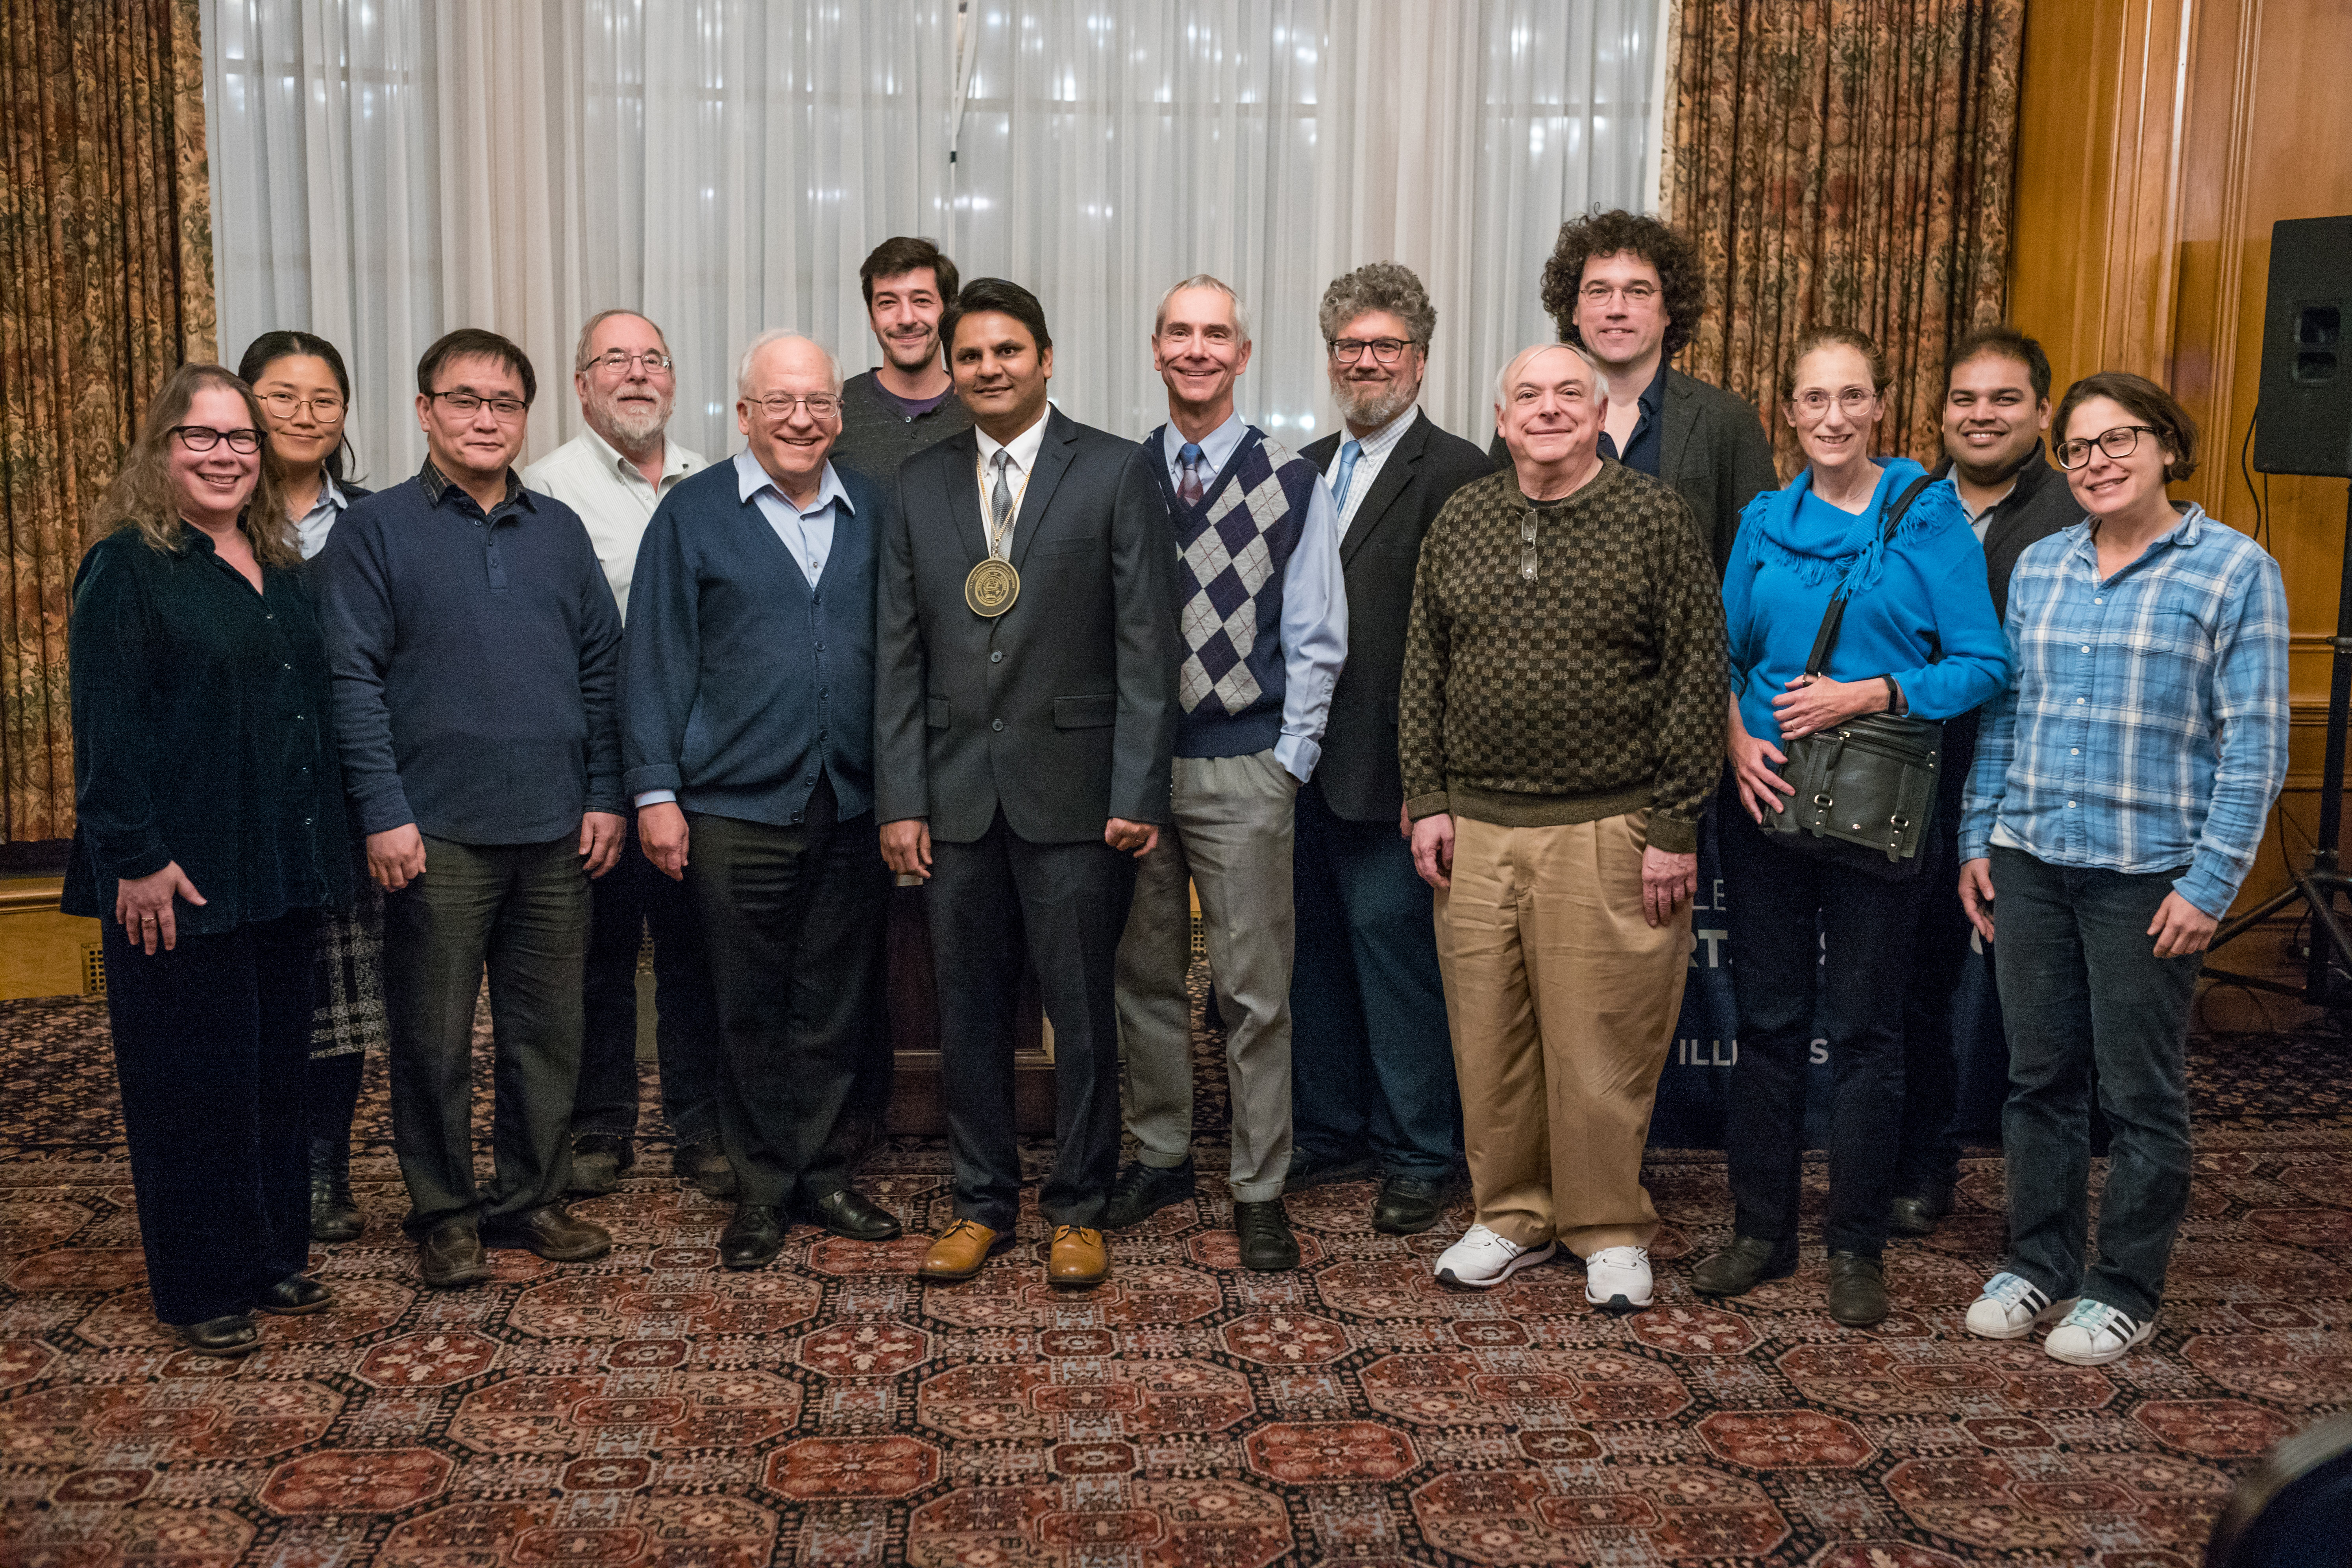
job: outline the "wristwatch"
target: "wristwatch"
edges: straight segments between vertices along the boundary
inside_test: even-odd
[[[1907,706],[1901,689],[1890,674],[1883,674],[1880,678],[1886,687],[1889,695],[1888,712],[1897,716],[1907,715]]]

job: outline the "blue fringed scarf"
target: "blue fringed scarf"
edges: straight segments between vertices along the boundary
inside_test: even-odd
[[[1834,584],[1847,598],[1869,589],[1880,580],[1888,540],[1884,532],[1884,510],[1925,470],[1918,463],[1905,458],[1886,458],[1872,503],[1853,517],[1830,508],[1848,525],[1832,531],[1811,524],[1801,500],[1812,489],[1810,467],[1787,486],[1756,495],[1744,512],[1742,527],[1757,530],[1756,551],[1760,557],[1775,561],[1810,587]],[[1948,488],[1932,486],[1921,493],[1895,531],[1898,540],[1948,521],[1946,510],[1958,511],[1956,498],[1948,509],[1934,504],[1939,490],[1949,497]]]

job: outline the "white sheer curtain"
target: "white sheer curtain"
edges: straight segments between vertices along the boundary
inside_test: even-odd
[[[609,304],[640,308],[663,325],[681,365],[677,436],[713,457],[733,448],[733,355],[760,329],[795,326],[834,347],[852,372],[875,362],[856,272],[872,245],[894,233],[932,235],[969,276],[1006,275],[1038,292],[1056,337],[1055,399],[1078,418],[1139,435],[1163,416],[1146,343],[1153,308],[1168,282],[1205,270],[1238,287],[1255,314],[1255,357],[1240,387],[1244,414],[1294,443],[1331,424],[1314,309],[1328,279],[1367,260],[1400,259],[1422,274],[1440,311],[1426,404],[1444,425],[1484,441],[1488,378],[1515,347],[1549,336],[1536,281],[1560,220],[1591,205],[1654,208],[1662,0],[971,0],[964,115],[955,123],[958,5],[940,0],[205,0],[205,23],[217,294],[225,354],[273,327],[305,327],[341,345],[355,377],[354,437],[371,478],[396,479],[422,458],[411,409],[415,358],[449,326],[490,325],[523,343],[543,380],[530,451],[543,454],[580,427],[567,374],[578,322]]]

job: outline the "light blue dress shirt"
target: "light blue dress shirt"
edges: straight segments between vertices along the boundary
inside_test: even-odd
[[[320,495],[310,510],[294,523],[299,553],[305,561],[314,558],[324,547],[332,529],[349,502],[331,477],[322,472]]]
[[[756,501],[763,516],[799,564],[813,589],[821,579],[834,539],[836,506],[854,514],[854,509],[829,460],[823,470],[815,500],[804,510],[793,503],[747,448],[734,457],[740,499],[747,503]]]
[[[1286,567],[1279,624],[1285,663],[1285,693],[1282,732],[1275,747],[1276,761],[1304,784],[1318,763],[1332,694],[1346,658],[1348,624],[1337,512],[1326,485],[1319,478],[1311,489],[1299,541]],[[1198,471],[1204,489],[1211,489],[1249,428],[1237,412],[1199,443],[1202,454]],[[1171,420],[1164,430],[1164,453],[1172,486],[1181,486],[1183,473],[1177,456],[1186,443]]]

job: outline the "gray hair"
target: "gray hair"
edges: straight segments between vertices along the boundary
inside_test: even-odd
[[[602,310],[590,317],[582,329],[575,350],[575,374],[584,373],[590,363],[590,345],[596,329],[605,321],[619,316],[631,316],[646,321],[662,342],[664,353],[667,353],[666,334],[659,326],[639,311],[623,308],[614,308]]]
[[[1513,372],[1525,361],[1536,353],[1554,349],[1568,351],[1584,362],[1591,371],[1595,388],[1601,386],[1603,374],[1595,357],[1582,344],[1565,342],[1549,342],[1530,345],[1516,353],[1497,374],[1495,384],[1495,405],[1499,409],[1508,403],[1509,379]]]
[[[1239,340],[1245,343],[1252,342],[1249,312],[1235,290],[1228,284],[1211,275],[1202,273],[1191,276],[1172,285],[1164,292],[1155,315],[1154,332],[1155,337],[1164,326],[1169,302],[1180,292],[1193,289],[1210,289],[1223,293],[1229,300]]]
[[[750,378],[757,356],[767,347],[784,341],[797,341],[809,343],[824,356],[828,368],[832,390],[837,395],[843,386],[843,377],[838,360],[830,350],[798,331],[787,329],[775,329],[761,332],[747,345],[738,362],[736,375],[739,399],[751,397]]]
[[[1335,341],[1343,327],[1368,311],[1378,310],[1394,314],[1405,323],[1412,342],[1425,352],[1431,344],[1437,315],[1423,284],[1411,269],[1395,262],[1378,262],[1363,266],[1332,281],[1325,291],[1318,310],[1318,324],[1325,342]]]

